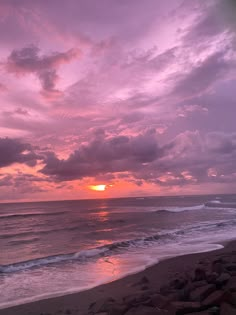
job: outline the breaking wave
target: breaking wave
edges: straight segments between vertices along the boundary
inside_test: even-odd
[[[191,210],[199,210],[204,209],[205,205],[204,204],[200,204],[200,205],[193,206],[177,207],[169,207],[164,210],[164,211],[173,212],[179,212]]]
[[[20,262],[12,264],[6,265],[0,265],[0,273],[11,273],[52,264],[55,264],[67,261],[68,262],[72,261],[85,262],[92,258],[97,258],[106,256],[113,255],[122,251],[132,248],[152,246],[154,242],[166,243],[170,241],[177,241],[185,235],[190,235],[193,233],[215,231],[215,229],[223,228],[231,226],[236,226],[236,220],[226,220],[228,221],[223,221],[207,222],[203,224],[188,226],[182,229],[167,231],[149,236],[116,242],[106,245],[94,248],[73,253],[66,254],[62,254]]]
[[[213,208],[223,209],[227,210],[234,209],[236,210],[236,203],[230,202],[222,202],[219,200],[213,200],[206,202],[206,203],[193,206],[175,207],[168,207],[164,209],[160,210],[156,210],[158,213],[166,211],[167,212],[181,212],[186,211],[199,210]]]

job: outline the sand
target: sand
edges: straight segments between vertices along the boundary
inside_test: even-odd
[[[0,310],[0,315],[27,315],[72,314],[79,314],[83,315],[88,313],[89,306],[94,302],[106,298],[111,297],[117,300],[122,301],[123,298],[131,294],[138,294],[141,292],[157,291],[164,285],[168,283],[177,276],[186,276],[186,274],[193,274],[196,267],[201,261],[212,261],[222,256],[229,255],[236,255],[236,241],[233,241],[225,245],[225,247],[221,249],[209,252],[185,255],[164,260],[153,266],[143,271],[113,282],[99,286],[89,290],[73,294],[37,301]],[[145,277],[149,280],[145,285],[145,281],[139,281]]]

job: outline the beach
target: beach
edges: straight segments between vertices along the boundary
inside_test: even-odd
[[[43,300],[16,306],[0,310],[0,315],[24,315],[85,314],[132,314],[190,314],[194,312],[198,314],[223,314],[227,315],[236,314],[235,302],[236,280],[236,240],[224,245],[224,248],[214,251],[180,256],[164,260],[155,265],[150,267],[143,271],[86,291]],[[210,309],[213,313],[209,313]]]

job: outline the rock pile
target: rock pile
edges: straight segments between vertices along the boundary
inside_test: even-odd
[[[191,273],[183,275],[177,275],[166,285],[162,287],[158,291],[149,287],[149,282],[147,278],[141,279],[138,283],[140,290],[136,293],[132,295],[126,296],[119,300],[115,300],[111,297],[104,300],[98,301],[90,305],[89,311],[89,315],[180,315],[188,314],[195,315],[236,315],[236,251],[229,255],[222,255],[211,261],[206,260],[199,263]]]

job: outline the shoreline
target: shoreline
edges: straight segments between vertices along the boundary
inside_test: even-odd
[[[218,244],[224,246],[223,248],[202,252],[181,255],[169,258],[165,258],[157,263],[139,272],[131,274],[117,280],[94,287],[90,289],[78,292],[44,299],[0,309],[0,315],[16,315],[65,314],[79,314],[83,315],[88,314],[89,305],[101,299],[111,297],[117,300],[121,299],[125,296],[137,294],[146,290],[159,290],[161,286],[165,285],[177,274],[181,274],[192,273],[198,262],[205,259],[211,260],[220,255],[229,254],[234,251],[236,252],[236,240],[226,242],[221,242]],[[139,281],[143,278],[147,278],[150,282],[146,286]]]

